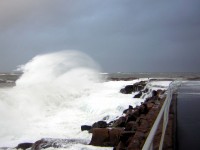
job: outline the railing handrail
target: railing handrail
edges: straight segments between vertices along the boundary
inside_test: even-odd
[[[170,104],[172,99],[173,89],[173,82],[171,82],[169,86],[167,92],[168,90],[167,96],[158,115],[154,123],[146,140],[143,146],[142,150],[152,150],[153,148],[153,140],[156,133],[158,127],[163,115],[164,115],[163,121],[163,125],[161,138],[159,148],[159,150],[163,150],[162,149],[164,138],[165,133],[168,122],[168,117]]]

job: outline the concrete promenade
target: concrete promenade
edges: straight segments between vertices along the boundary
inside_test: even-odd
[[[177,149],[180,150],[200,150],[200,81],[186,81],[185,83],[184,81],[178,91],[177,110]]]

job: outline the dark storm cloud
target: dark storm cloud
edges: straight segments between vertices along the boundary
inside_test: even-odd
[[[198,57],[200,54],[200,13],[199,9],[200,3],[198,0],[168,0],[170,1],[146,0],[141,1],[133,0],[59,0],[54,1],[44,0],[8,0],[0,2],[0,70],[5,71],[13,69],[18,65],[24,63],[33,57],[38,54],[56,50],[71,49],[78,49],[92,56],[102,67],[106,72],[115,72],[122,71],[126,72],[147,71],[199,71],[200,60]]]

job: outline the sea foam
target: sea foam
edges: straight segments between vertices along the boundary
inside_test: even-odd
[[[100,78],[99,67],[90,57],[77,51],[60,51],[36,56],[26,64],[20,67],[23,74],[16,82],[16,86],[8,89],[0,89],[0,116],[1,120],[0,125],[0,147],[5,146],[15,146],[19,143],[26,142],[34,142],[42,138],[84,139],[84,141],[89,142],[92,136],[86,132],[81,132],[80,127],[84,124],[90,125],[99,120],[101,120],[106,116],[108,122],[112,120],[117,116],[121,115],[123,109],[127,108],[129,104],[135,105],[139,105],[142,100],[138,99],[133,102],[132,95],[124,95],[119,93],[120,88],[130,83],[132,84],[138,81],[104,81]],[[70,147],[76,147],[76,144]]]

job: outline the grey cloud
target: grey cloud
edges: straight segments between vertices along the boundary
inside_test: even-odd
[[[20,0],[16,1],[8,0],[6,1],[0,1],[0,64],[0,70],[10,70],[34,57],[34,55],[50,51],[66,49],[77,49],[87,53],[95,59],[102,67],[106,72],[115,72],[122,71],[126,72],[149,71],[199,71],[198,66],[200,63],[198,57],[200,53],[200,20],[199,22],[200,13],[199,8],[200,2],[196,0],[154,1],[145,0],[141,1],[131,0],[111,0],[107,1],[97,0],[59,0],[55,1],[43,0]],[[12,58],[12,62],[6,61]]]

